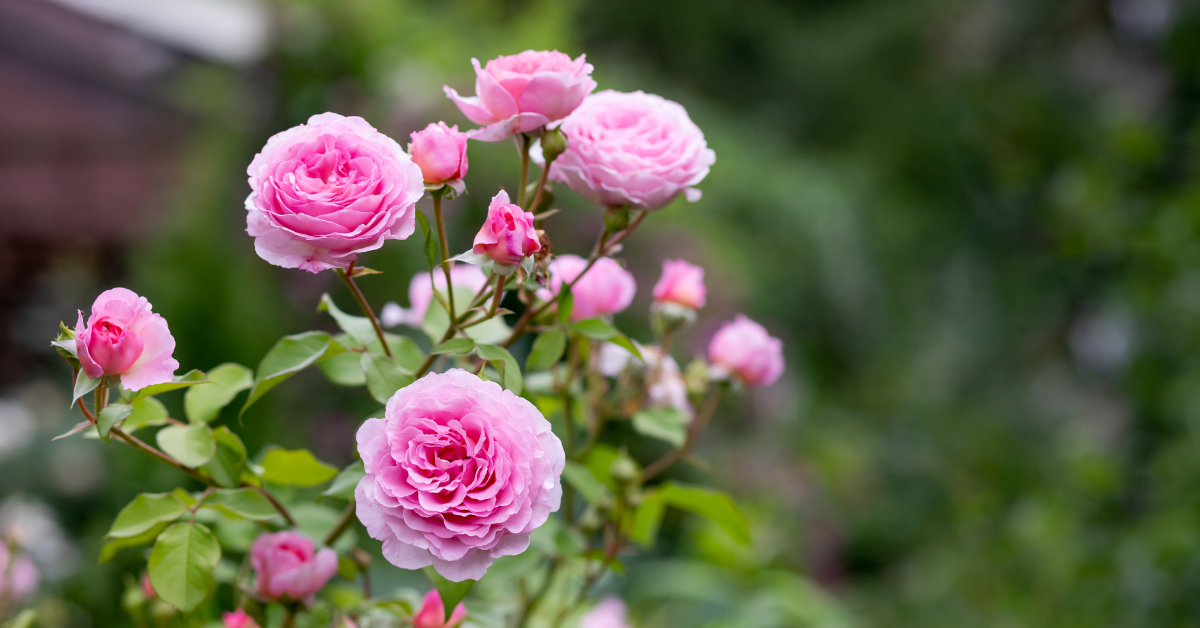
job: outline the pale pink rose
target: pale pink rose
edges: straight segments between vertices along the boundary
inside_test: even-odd
[[[681,260],[664,260],[662,274],[653,289],[654,301],[658,303],[670,302],[694,309],[698,309],[704,306],[706,301],[706,287],[704,283],[704,269]]]
[[[769,335],[763,327],[740,313],[734,321],[725,323],[716,333],[709,344],[709,359],[719,374],[723,371],[734,374],[748,386],[756,387],[769,385],[775,382],[784,370],[783,348],[780,340]]]
[[[666,206],[682,192],[689,201],[698,201],[702,193],[694,187],[704,179],[715,162],[715,153],[707,147],[703,132],[692,122],[681,105],[658,96],[641,92],[625,93],[609,90],[590,95],[558,128],[568,139],[567,150],[552,163],[549,179],[564,183],[592,203],[611,207],[625,205],[646,209],[656,209]],[[539,152],[533,155],[540,164]]]
[[[597,85],[590,75],[594,66],[585,62],[585,54],[573,60],[566,54],[555,51],[538,51],[528,50],[516,55],[499,57],[491,60],[482,69],[478,60],[472,59],[476,75],[476,97],[461,97],[456,90],[445,85],[444,92],[472,122],[487,126],[467,132],[469,138],[484,141],[497,141],[518,133],[528,132],[565,117],[577,108],[584,99]]]
[[[11,555],[8,546],[0,540],[0,601],[21,601],[33,594],[37,588],[39,577],[39,572],[31,560],[23,554]]]
[[[410,134],[412,141],[407,149],[413,161],[421,170],[424,182],[433,184],[463,179],[468,171],[467,146],[467,135],[459,131],[457,125],[449,127],[444,122],[430,123],[425,129]]]
[[[256,590],[262,596],[272,600],[284,598],[296,601],[311,601],[311,597],[324,586],[336,572],[338,566],[337,555],[332,549],[326,548],[316,551],[312,540],[303,535],[288,531],[265,533],[257,538],[251,547],[251,562],[257,574]]]
[[[612,258],[605,257],[599,259],[571,288],[573,303],[571,320],[576,321],[619,312],[629,306],[636,292],[636,282],[631,274]],[[538,290],[538,296],[544,300],[548,300],[558,294],[564,284],[575,280],[586,267],[588,261],[575,255],[561,255],[550,263],[550,289]]]
[[[630,628],[626,604],[619,598],[610,596],[603,599],[580,618],[580,628]]]
[[[75,330],[76,351],[83,371],[91,378],[98,378],[104,375],[119,375],[124,390],[136,391],[147,386],[171,381],[179,363],[171,357],[176,344],[163,317],[153,312],[151,304],[144,298],[125,288],[114,288],[104,292],[95,300],[85,328],[82,311],[78,312],[78,320]]]
[[[405,309],[393,302],[386,303],[381,312],[381,322],[388,327],[404,324],[416,328],[421,327],[429,305],[432,300],[435,287],[440,292],[445,294],[447,285],[445,275],[439,268],[434,270],[432,283],[428,272],[419,272],[412,277],[408,291],[410,307]],[[455,288],[468,288],[473,295],[489,280],[479,266],[460,263],[451,268],[451,280]]]
[[[475,237],[473,244],[473,253],[481,255],[487,255],[497,264],[512,266],[520,264],[524,257],[540,250],[541,246],[534,225],[534,215],[511,203],[505,190],[500,190],[491,201],[485,222]]]
[[[460,602],[455,608],[449,620],[445,620],[445,607],[438,591],[434,589],[429,591],[424,598],[421,608],[413,615],[413,628],[455,628],[467,614],[465,606]]]
[[[660,347],[636,345],[644,360],[639,360],[633,353],[622,347],[611,343],[604,343],[594,355],[596,370],[609,377],[616,377],[632,365],[640,370],[649,383],[646,398],[646,407],[676,408],[689,418],[694,417],[694,411],[689,401],[686,381],[675,359],[669,354],[664,355]]]
[[[332,268],[346,268],[363,252],[380,248],[387,239],[406,239],[415,229],[415,204],[425,192],[421,170],[395,141],[379,132],[361,118],[327,113],[312,116],[307,123],[273,135],[247,169],[251,193],[246,200],[248,234],[254,237],[256,253],[268,262],[286,268],[300,268],[313,273]]]
[[[529,546],[530,536],[559,507],[562,491],[560,476],[565,464],[565,452],[549,423],[531,403],[496,384],[457,368],[440,374],[433,373],[400,390],[388,401],[384,419],[368,419],[357,432],[358,450],[367,472],[356,488],[357,515],[371,537],[381,541],[384,558],[400,568],[416,569],[431,565],[444,577],[453,581],[481,578],[495,558],[519,554]]]
[[[239,608],[234,612],[227,612],[223,613],[222,617],[224,628],[259,628],[259,625],[244,610]]]

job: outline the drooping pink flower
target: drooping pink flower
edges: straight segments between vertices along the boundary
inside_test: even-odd
[[[261,258],[278,266],[316,272],[332,268],[346,268],[363,252],[380,248],[387,239],[406,239],[415,229],[415,204],[425,192],[421,170],[395,141],[379,132],[362,118],[326,113],[312,116],[307,123],[274,135],[247,168],[252,191],[246,200],[248,234],[255,238],[255,250]]]
[[[522,553],[529,545],[530,535],[559,507],[562,491],[560,476],[565,464],[565,452],[549,423],[531,403],[496,384],[457,368],[444,373],[427,375],[399,391],[388,401],[384,419],[368,419],[357,432],[358,450],[367,472],[356,488],[357,515],[371,537],[381,541],[384,558],[400,568],[415,569],[431,565],[444,577],[453,581],[481,578],[495,558]]]
[[[125,288],[114,288],[104,292],[95,299],[85,328],[82,310],[78,314],[78,320],[75,330],[76,351],[83,371],[91,378],[98,378],[104,375],[119,375],[123,389],[136,391],[147,386],[171,381],[180,364],[171,356],[176,344],[163,317],[153,312],[151,304],[144,298]]]
[[[251,562],[257,574],[256,591],[264,597],[271,599],[285,598],[297,601],[310,601],[312,596],[324,586],[337,570],[337,555],[332,549],[326,548],[316,551],[312,540],[301,534],[288,531],[265,533],[257,538],[251,548]]]
[[[580,628],[629,628],[627,608],[624,602],[619,598],[611,596],[603,599],[580,618]]]
[[[473,245],[473,253],[488,256],[497,264],[512,266],[520,264],[524,257],[540,250],[541,246],[534,225],[534,215],[511,203],[505,190],[500,190],[491,201],[485,222],[475,237]]]
[[[463,179],[468,171],[467,146],[467,135],[459,131],[457,125],[449,127],[444,122],[430,123],[425,129],[410,134],[412,141],[407,149],[413,161],[421,170],[424,182],[433,184]]]
[[[222,616],[222,620],[225,628],[259,628],[259,626],[250,615],[247,614],[244,610],[240,608],[233,612],[225,612]]]
[[[710,342],[708,350],[710,361],[718,372],[723,370],[734,374],[748,386],[754,387],[767,386],[775,382],[784,370],[782,341],[769,335],[763,326],[740,314],[733,321],[725,323],[716,333]]]
[[[421,327],[429,305],[433,298],[434,286],[440,292],[445,293],[447,284],[445,274],[439,270],[434,270],[432,283],[428,272],[419,272],[412,277],[408,291],[410,307],[405,309],[393,302],[387,303],[381,311],[381,322],[388,327],[403,324],[416,328]],[[489,279],[478,266],[460,263],[451,268],[451,281],[456,289],[465,287],[475,294]]]
[[[551,166],[550,179],[564,183],[591,202],[609,207],[625,205],[646,209],[665,207],[682,192],[689,201],[698,201],[702,193],[694,187],[704,179],[715,162],[715,153],[707,147],[703,132],[690,119],[682,106],[658,96],[641,92],[625,93],[609,90],[590,95],[558,128],[568,139],[567,149]]]
[[[460,602],[455,608],[448,621],[445,617],[445,607],[439,592],[435,589],[430,591],[425,595],[421,608],[413,615],[413,628],[455,628],[467,614],[466,606]]]
[[[660,278],[653,288],[653,296],[656,303],[670,302],[694,309],[702,308],[706,301],[706,287],[704,283],[704,269],[681,260],[664,260],[662,274]]]
[[[617,313],[629,306],[636,292],[636,282],[632,275],[612,258],[605,257],[599,259],[571,288],[573,303],[571,320],[576,321],[607,314]],[[537,293],[540,298],[547,300],[558,294],[562,286],[576,279],[587,266],[587,261],[575,255],[561,255],[550,263],[550,290],[543,289]]]
[[[26,599],[36,591],[39,578],[39,572],[29,557],[23,554],[11,555],[8,545],[0,541],[0,600],[14,602]]]
[[[485,141],[497,141],[518,133],[528,132],[565,117],[577,108],[587,95],[597,87],[590,75],[594,67],[585,61],[584,54],[573,60],[566,54],[556,51],[539,51],[527,50],[516,55],[496,57],[482,67],[477,59],[471,59],[476,75],[476,97],[463,97],[447,85],[443,91],[472,122],[487,126],[467,132],[469,138]]]

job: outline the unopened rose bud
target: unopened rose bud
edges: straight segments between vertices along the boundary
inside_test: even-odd
[[[457,126],[448,127],[444,122],[430,123],[424,130],[410,134],[412,141],[409,145],[409,153],[413,162],[420,168],[424,182],[433,184],[462,179],[468,171],[467,148],[467,137],[465,133],[459,132]]]
[[[568,149],[568,141],[565,135],[557,129],[553,129],[545,132],[541,138],[541,146],[544,159],[547,166]]]
[[[607,233],[612,234],[627,228],[629,224],[629,210],[628,206],[618,206],[609,208],[604,215],[604,222]]]
[[[710,342],[708,353],[715,372],[719,374],[731,374],[750,387],[768,386],[778,380],[784,369],[783,345],[780,340],[771,336],[761,325],[739,314],[734,321],[726,323],[719,329]]]
[[[689,393],[695,395],[702,395],[707,389],[709,382],[709,366],[704,360],[697,358],[692,361],[688,366],[685,373],[685,379],[687,388]]]
[[[541,246],[536,232],[533,227],[533,214],[525,211],[516,205],[510,203],[507,193],[501,190],[492,200],[488,210],[488,217],[475,238],[473,245],[473,253],[487,255],[497,264],[507,266],[518,266],[524,258],[540,250]]]
[[[636,462],[631,459],[623,450],[614,462],[610,465],[609,472],[613,479],[620,483],[629,483],[635,480],[639,474],[639,470]]]
[[[465,607],[461,602],[456,606],[449,619],[446,619],[444,602],[437,590],[433,589],[425,595],[421,608],[413,615],[413,628],[453,628],[459,624],[468,613]]]
[[[225,628],[259,628],[258,624],[242,609],[238,608],[235,612],[227,612],[222,614],[222,622]]]

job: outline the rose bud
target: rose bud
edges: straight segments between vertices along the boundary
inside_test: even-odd
[[[473,252],[480,255],[488,255],[497,265],[510,266],[519,265],[524,257],[540,250],[541,247],[537,233],[533,226],[534,215],[509,202],[509,195],[502,189],[491,201],[485,222],[474,239]]]
[[[234,612],[227,612],[223,613],[222,618],[224,628],[259,628],[259,625],[244,610],[239,608]]]
[[[673,303],[694,309],[698,309],[704,306],[706,301],[706,287],[704,283],[704,269],[681,260],[664,260],[662,274],[653,289],[653,296],[655,303]]]
[[[629,628],[630,626],[627,615],[627,608],[623,601],[618,598],[609,596],[603,599],[580,618],[579,628]]]
[[[81,310],[75,330],[76,351],[82,369],[87,376],[94,379],[103,376],[120,376],[122,388],[129,391],[137,391],[147,386],[169,382],[180,364],[171,357],[176,344],[163,317],[151,311],[152,306],[146,299],[125,288],[114,288],[103,293],[95,300],[85,328]]]
[[[422,326],[428,307],[433,299],[434,288],[445,296],[447,284],[445,274],[441,272],[433,273],[432,284],[429,272],[418,272],[413,276],[408,289],[410,308],[404,308],[393,302],[386,303],[380,313],[381,323],[388,328],[401,324],[416,328]],[[468,289],[473,295],[489,280],[479,266],[467,264],[456,264],[451,270],[451,282],[456,289]]]
[[[338,563],[336,553],[327,547],[315,553],[313,541],[303,535],[287,531],[261,534],[255,541],[251,549],[251,562],[257,574],[257,592],[263,597],[274,600],[283,599],[310,602],[313,595],[322,588],[337,571]]]
[[[517,133],[531,132],[573,112],[597,86],[591,76],[593,65],[586,63],[584,54],[573,60],[562,52],[528,50],[516,55],[499,57],[489,61],[482,69],[478,60],[472,59],[476,75],[476,97],[461,97],[455,89],[445,86],[444,91],[470,121],[487,126],[466,133],[472,140],[499,141]]]
[[[465,606],[460,602],[455,608],[448,621],[445,617],[445,607],[438,591],[434,589],[429,591],[425,596],[421,608],[413,615],[413,628],[455,628],[463,619],[467,613]]]
[[[312,116],[307,123],[274,135],[254,158],[247,170],[252,191],[246,200],[248,234],[255,238],[256,254],[274,265],[316,272],[333,268],[347,268],[363,252],[380,248],[386,240],[407,238],[415,229],[415,205],[425,192],[421,170],[398,144],[358,117],[344,117],[331,112]]]
[[[140,580],[140,584],[143,595],[148,599],[153,599],[157,597],[157,594],[152,585],[149,578],[149,573],[145,572]]]
[[[39,572],[29,557],[22,554],[13,555],[9,546],[0,539],[0,602],[7,601],[15,602],[26,599],[36,591],[39,578]]]
[[[713,365],[714,375],[734,374],[746,385],[753,387],[768,386],[778,379],[785,368],[781,341],[769,335],[761,325],[740,314],[733,321],[725,323],[712,338],[708,348],[709,360]]]
[[[571,288],[573,303],[571,320],[576,321],[607,314],[617,313],[629,306],[636,291],[636,283],[632,275],[612,258],[602,257]],[[550,290],[539,290],[538,297],[548,301],[560,292],[562,286],[576,279],[587,266],[587,261],[575,255],[563,255],[554,259],[549,266],[550,276]]]
[[[467,135],[459,131],[457,126],[448,127],[444,122],[430,123],[424,130],[410,134],[412,141],[407,148],[413,162],[420,168],[425,183],[433,184],[461,180],[468,172],[467,147]]]

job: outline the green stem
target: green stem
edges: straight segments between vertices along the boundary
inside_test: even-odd
[[[451,279],[451,266],[448,243],[441,204],[444,188],[431,193],[442,258],[441,264],[446,280],[449,305],[449,316],[452,321],[456,318],[453,286]]]
[[[381,324],[366,300],[353,278],[354,267],[355,263],[353,261],[348,269],[336,269],[337,274],[348,287],[358,303],[362,311],[365,313],[372,324],[375,331],[387,356],[391,359],[393,356],[384,334]]]
[[[547,180],[550,167],[552,162],[548,162],[543,165],[542,172],[540,176],[537,188],[529,205],[526,209],[526,211],[536,211],[541,201]]]
[[[694,447],[707,422],[718,406],[723,390],[720,385],[710,385],[711,387],[704,406],[701,411],[693,420],[683,447],[669,452],[653,462],[645,468],[641,480],[644,483],[667,469],[677,461],[687,456]]]
[[[327,535],[323,541],[324,545],[331,546],[349,527],[355,518],[356,510],[355,500],[351,500],[341,514],[337,523],[331,531]]]
[[[504,275],[497,275],[496,286],[491,306],[486,318],[490,318],[495,316],[504,294],[504,287],[507,277]]]
[[[518,190],[518,198],[517,205],[523,207],[525,206],[527,184],[530,158],[529,154],[531,143],[530,137],[524,133],[520,133],[516,138],[521,158],[521,165],[520,180]]]
[[[551,559],[542,583],[532,597],[527,600],[522,607],[515,624],[516,628],[525,628],[529,618],[538,605],[549,591],[559,566],[559,561],[556,559]]]

